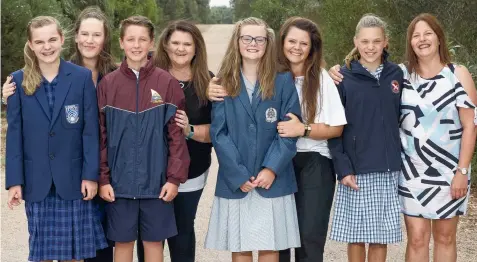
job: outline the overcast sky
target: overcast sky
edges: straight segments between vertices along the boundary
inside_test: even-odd
[[[210,0],[209,5],[212,6],[230,6],[229,1],[230,0]]]

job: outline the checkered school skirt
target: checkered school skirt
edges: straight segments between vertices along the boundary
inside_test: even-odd
[[[392,172],[361,174],[356,176],[357,184],[360,190],[356,191],[341,184],[338,185],[331,231],[330,239],[337,241],[349,243],[366,243],[387,244],[396,243],[402,241],[402,237],[398,191],[398,179],[401,171],[397,172]]]
[[[29,240],[29,261],[54,260],[80,260],[88,258],[92,258],[96,256],[96,250],[102,249],[107,247],[106,239],[95,207],[93,201],[85,201],[81,199],[75,200],[62,200],[56,191],[54,185],[47,196],[43,201],[37,202],[26,202],[25,205],[28,222]]]

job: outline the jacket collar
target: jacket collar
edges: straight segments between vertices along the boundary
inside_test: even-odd
[[[148,60],[145,66],[141,67],[139,71],[139,75],[142,77],[147,77],[153,71],[155,67],[153,61],[153,60],[149,54],[148,56]],[[136,80],[137,78],[135,74],[129,67],[127,63],[127,59],[125,58],[121,64],[120,69],[121,72],[129,78]]]
[[[359,74],[375,78],[361,65],[361,63],[357,60],[352,60],[350,66],[351,64],[351,72],[354,74]],[[383,53],[382,57],[383,63],[383,72],[389,62],[388,61],[389,54],[388,51],[384,50]]]
[[[34,94],[36,98],[40,104],[44,112],[50,120],[51,127],[58,116],[61,109],[64,101],[69,91],[71,83],[70,75],[71,75],[73,68],[72,64],[61,59],[60,60],[60,64],[58,74],[55,81],[57,82],[57,88],[55,88],[55,97],[54,110],[52,115],[50,115],[48,102],[46,96],[46,91],[42,81],[37,89]]]

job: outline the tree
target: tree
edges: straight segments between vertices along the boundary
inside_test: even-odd
[[[252,12],[252,4],[256,1],[254,0],[230,0],[230,4],[232,8],[233,10],[234,8],[234,21],[237,21],[244,18],[251,16]]]
[[[1,6],[2,10],[8,10],[8,12],[4,11],[1,16],[1,51],[2,67],[2,83],[7,76],[16,70],[23,67],[23,48],[26,42],[26,26],[32,15],[31,7],[26,0],[20,0],[16,1],[2,1]]]
[[[162,9],[159,8],[155,0],[122,0],[120,1],[110,1],[112,2],[110,7],[114,15],[112,18],[113,23],[112,46],[112,52],[115,57],[119,59],[122,57],[122,52],[120,48],[119,41],[119,26],[121,21],[126,18],[135,15],[141,15],[149,18],[154,25],[158,28],[162,22]]]
[[[209,5],[209,0],[196,0],[198,8],[198,12],[199,20],[201,23],[205,23],[208,21],[210,10],[211,12]]]
[[[213,7],[210,9],[210,13],[208,23],[213,24],[232,24],[233,22],[233,11],[231,8],[223,6],[218,6],[220,7]]]
[[[376,10],[372,0],[324,0],[319,7],[319,17],[317,21],[321,28],[323,36],[325,61],[330,65],[342,64],[345,57],[352,49],[354,47],[353,40],[356,26],[361,17],[366,13],[374,13]]]

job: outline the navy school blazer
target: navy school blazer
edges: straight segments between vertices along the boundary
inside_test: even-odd
[[[281,138],[277,131],[277,123],[284,120],[288,120],[287,113],[292,113],[301,118],[301,111],[297,92],[291,72],[276,74],[274,94],[271,99],[262,100],[260,95],[250,102],[243,79],[241,79],[241,91],[237,97],[225,97],[223,102],[213,102],[212,121],[210,131],[211,139],[218,158],[219,166],[215,195],[219,197],[230,199],[239,199],[245,197],[247,193],[241,191],[240,186],[252,177],[256,177],[263,168],[269,168],[275,172],[276,178],[270,189],[255,188],[262,197],[271,198],[288,195],[297,192],[297,186],[292,161],[296,153],[296,144],[297,138]]]
[[[23,197],[26,201],[35,202],[43,200],[49,192],[53,181],[60,198],[67,200],[82,199],[81,184],[82,180],[98,181],[99,175],[99,127],[96,91],[92,79],[92,73],[87,69],[65,61],[61,60],[55,88],[55,99],[53,115],[50,117],[46,90],[42,84],[33,95],[26,95],[22,87],[23,75],[23,70],[16,71],[12,75],[18,91],[8,98],[7,116],[8,126],[6,141],[6,189],[16,185],[21,185],[23,190]]]

